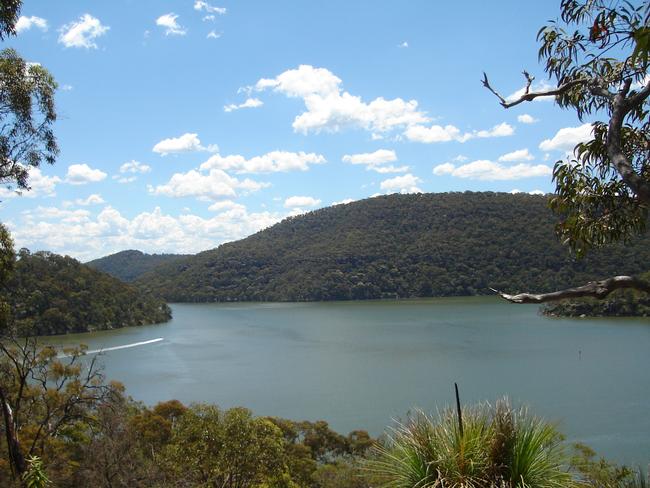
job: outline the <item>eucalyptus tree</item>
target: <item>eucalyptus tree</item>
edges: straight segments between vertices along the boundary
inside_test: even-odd
[[[495,95],[506,109],[541,98],[553,97],[559,107],[574,111],[580,120],[593,119],[591,139],[576,146],[573,155],[555,163],[553,178],[556,188],[550,206],[562,218],[556,229],[560,237],[580,257],[593,248],[602,247],[613,242],[625,242],[646,231],[650,204],[650,125],[648,99],[650,95],[650,78],[648,74],[650,43],[650,6],[647,0],[637,5],[627,1],[591,0],[562,0],[560,18],[547,24],[538,31],[537,37],[540,42],[539,57],[546,73],[556,86],[539,92],[533,89],[534,77],[524,70],[525,86],[524,93],[516,99],[507,99],[494,89],[484,73],[483,85]],[[617,276],[571,289],[542,294],[523,293],[511,295],[499,292],[505,299],[518,303],[538,303],[565,298],[588,296],[603,298],[618,288],[634,288],[650,293],[650,283],[632,276]]]

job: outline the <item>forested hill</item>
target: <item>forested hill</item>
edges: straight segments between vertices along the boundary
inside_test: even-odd
[[[136,250],[126,250],[85,263],[86,265],[98,270],[109,274],[125,282],[132,282],[140,276],[161,264],[169,262],[186,257],[188,255],[174,254],[146,254]]]
[[[290,218],[249,237],[185,259],[162,265],[141,277],[137,284],[172,301],[283,300],[324,300],[488,294],[489,286],[511,292],[526,290],[546,291],[614,274],[633,273],[647,269],[650,258],[650,239],[638,240],[627,247],[617,246],[591,255],[577,262],[570,258],[568,249],[559,244],[554,231],[555,218],[548,209],[546,197],[521,194],[485,193],[442,193],[381,196],[344,205],[338,205]]]
[[[23,334],[38,335],[48,335],[90,331],[156,323],[168,321],[171,317],[171,310],[162,300],[155,298],[131,285],[126,284],[113,277],[84,265],[72,258],[47,252],[30,253],[21,249],[13,275],[2,294],[1,299],[8,303],[13,318]]]

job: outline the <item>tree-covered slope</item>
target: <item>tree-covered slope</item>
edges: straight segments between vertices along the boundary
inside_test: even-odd
[[[84,265],[72,258],[47,252],[30,253],[21,249],[12,276],[2,294],[2,299],[9,304],[13,320],[23,334],[46,335],[91,331],[165,322],[171,318],[170,308],[162,301],[113,277]]]
[[[186,255],[174,254],[146,254],[136,250],[127,250],[90,261],[84,264],[90,267],[111,275],[125,282],[132,282],[140,276],[161,264],[171,262],[186,257]]]
[[[626,247],[615,246],[576,261],[571,258],[567,249],[558,243],[554,230],[554,217],[548,209],[546,197],[521,194],[485,193],[445,193],[383,196],[323,209],[287,219],[252,236],[185,259],[162,265],[141,277],[136,283],[172,301],[279,300],[324,300],[485,294],[492,287],[508,291],[548,291],[600,277],[646,270],[650,257],[650,242],[647,237]]]

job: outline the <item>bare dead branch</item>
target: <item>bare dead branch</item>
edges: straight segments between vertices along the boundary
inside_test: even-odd
[[[521,103],[531,101],[537,98],[544,97],[555,96],[560,95],[572,88],[579,85],[583,85],[587,83],[587,80],[573,80],[551,90],[535,92],[531,92],[530,88],[534,79],[528,72],[524,71],[523,73],[526,80],[526,84],[523,95],[516,99],[509,101],[497,92],[490,84],[487,76],[485,72],[483,74],[482,84],[498,98],[502,107],[508,109]]]
[[[492,291],[498,294],[504,299],[510,302],[520,304],[533,303],[537,304],[570,298],[591,297],[602,299],[604,298],[615,290],[628,288],[646,292],[650,295],[650,283],[631,276],[616,276],[605,280],[593,281],[581,286],[553,292],[540,294],[522,293],[513,295],[491,288]]]

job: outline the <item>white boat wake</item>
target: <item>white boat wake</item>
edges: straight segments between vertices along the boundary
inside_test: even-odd
[[[109,347],[100,349],[92,350],[85,351],[85,355],[102,353],[104,352],[118,350],[136,347],[146,345],[163,341],[163,337],[154,339],[124,345]],[[70,357],[70,355],[63,354],[59,354],[56,358],[63,358]]]

